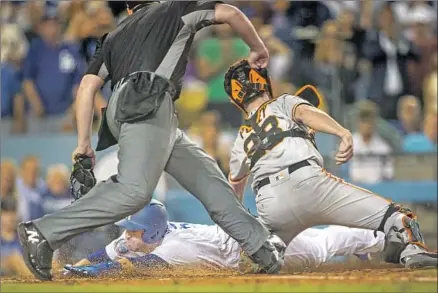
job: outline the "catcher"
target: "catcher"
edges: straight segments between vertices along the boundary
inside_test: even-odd
[[[323,159],[316,146],[312,131],[318,131],[338,136],[340,140],[340,146],[335,158],[338,165],[346,163],[353,155],[353,142],[351,133],[318,108],[320,98],[310,101],[289,94],[273,97],[267,69],[252,69],[245,59],[230,67],[225,76],[225,89],[233,104],[248,115],[240,129],[231,153],[229,182],[241,197],[249,175],[253,176],[252,187],[256,195],[256,203],[260,219],[272,232],[277,234],[287,245],[302,231],[309,227],[321,225],[340,225],[374,230],[384,232],[386,237],[383,253],[384,260],[390,263],[400,263],[409,268],[437,267],[437,254],[429,252],[426,246],[415,215],[408,209],[387,200],[378,195],[348,183],[328,173],[323,167]]]
[[[123,268],[127,271],[133,268],[144,273],[151,269],[153,273],[157,267],[164,268],[177,268],[183,266],[200,266],[207,269],[227,269],[243,271],[257,269],[246,266],[238,243],[227,235],[218,225],[204,225],[176,222],[168,222],[168,216],[164,205],[158,201],[152,200],[150,204],[137,213],[115,224],[126,229],[120,237],[109,244],[104,248],[93,253],[73,266],[68,264],[64,268],[64,275],[95,277],[107,274],[118,274]],[[302,268],[311,268],[321,265],[336,256],[345,256],[355,254],[361,259],[366,258],[369,253],[379,252],[383,250],[384,242],[384,234],[379,232],[375,237],[373,231],[336,226],[331,226],[324,229],[308,229],[299,234],[288,246],[285,253],[285,261],[287,265]]]

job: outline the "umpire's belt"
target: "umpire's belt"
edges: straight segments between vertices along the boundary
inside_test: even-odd
[[[303,167],[310,166],[312,165],[306,160],[291,165],[288,167],[288,171],[290,175],[291,174],[299,169]],[[255,188],[256,193],[263,187],[269,184],[270,184],[270,180],[268,176],[260,181],[259,182]]]

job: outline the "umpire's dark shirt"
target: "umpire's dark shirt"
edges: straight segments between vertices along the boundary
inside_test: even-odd
[[[172,81],[178,93],[175,98],[179,96],[182,85],[182,81],[186,68],[188,55],[195,33],[200,29],[214,23],[215,17],[214,13],[215,5],[220,1],[168,1],[168,2],[152,4],[137,11],[120,23],[115,30],[101,38],[97,46],[95,54],[91,60],[87,74],[98,75],[106,81],[111,80],[112,88],[123,78],[136,71],[148,71],[153,72]]]

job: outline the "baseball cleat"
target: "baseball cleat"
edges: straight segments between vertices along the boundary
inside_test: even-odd
[[[270,274],[278,274],[284,264],[284,255],[286,248],[285,244],[279,237],[275,235],[271,235],[261,248],[254,254],[249,257],[252,261],[259,265],[260,267],[259,273]]]
[[[43,236],[37,229],[32,222],[27,222],[25,223],[20,223],[18,226],[18,233],[19,239],[23,249],[23,257],[28,269],[31,271],[34,276],[40,280],[45,281],[53,279],[51,274],[53,251],[50,247],[47,241]]]
[[[367,261],[371,261],[372,259],[371,254],[369,253],[365,253],[361,254],[354,254],[354,256],[355,256],[360,259],[360,260],[365,262]]]
[[[405,257],[403,261],[405,266],[405,268],[413,269],[430,268],[438,268],[438,260],[437,255],[436,253],[432,253],[424,252],[426,253],[421,253]]]

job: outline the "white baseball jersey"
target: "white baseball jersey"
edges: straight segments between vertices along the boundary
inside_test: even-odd
[[[323,159],[321,155],[310,140],[299,137],[285,137],[266,151],[262,157],[256,162],[250,171],[251,160],[247,157],[254,145],[255,130],[251,127],[244,124],[240,129],[232,150],[230,161],[230,175],[231,179],[238,180],[252,173],[254,177],[253,186],[256,186],[259,181],[271,175],[278,173],[291,165],[305,160],[312,159],[322,166],[323,164]],[[276,99],[268,101],[250,114],[248,119],[253,118],[256,114],[256,122],[267,135],[274,129],[278,132],[294,129],[310,132],[309,128],[303,124],[296,121],[293,116],[295,109],[298,105],[305,104],[311,105],[309,102],[297,96],[293,96],[285,94]]]
[[[240,248],[237,242],[228,236],[222,229],[215,225],[204,225],[175,222],[169,222],[167,231],[160,245],[156,248],[151,253],[159,257],[171,265],[201,264],[207,267],[232,268],[237,268],[239,263],[240,255]],[[106,246],[106,251],[110,259],[115,260],[121,258],[132,258],[146,255],[142,252],[134,251],[128,247],[132,246],[125,237],[125,232],[120,237]]]
[[[169,222],[168,231],[161,243],[152,253],[172,265],[178,266],[185,265],[202,265],[206,267],[218,268],[238,269],[241,251],[237,242],[216,225],[204,225],[174,222]],[[376,237],[372,230],[350,228],[339,226],[330,226],[325,229],[319,229],[309,228],[298,234],[287,247],[285,254],[285,264],[299,267],[313,267],[318,266],[336,256],[346,256],[354,254],[360,254],[380,252],[383,250],[385,236],[383,232],[378,232]],[[136,244],[130,245],[129,240],[125,240],[125,232],[119,238],[107,245],[106,252],[113,261],[122,258],[133,258],[146,255],[129,247],[137,246]]]

